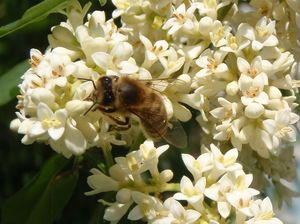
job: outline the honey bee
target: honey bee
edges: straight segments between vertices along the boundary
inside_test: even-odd
[[[151,87],[151,83],[148,81],[136,80],[127,76],[117,77],[119,76],[103,76],[93,83],[95,89],[91,94],[89,98],[93,101],[93,105],[91,107],[86,113],[91,110],[94,111],[99,110],[110,117],[116,124],[116,129],[121,130],[127,130],[130,126],[130,119],[131,115],[136,115],[139,119],[144,131],[145,135],[149,137],[154,141],[158,141],[163,138],[169,143],[179,148],[185,147],[187,143],[187,137],[185,131],[177,120],[169,121],[168,118],[166,109],[160,94]],[[116,115],[120,115],[126,119],[124,120],[118,119]]]

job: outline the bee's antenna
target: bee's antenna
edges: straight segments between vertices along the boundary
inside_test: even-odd
[[[93,86],[95,90],[97,89],[95,84],[94,80],[85,78],[76,78],[80,80],[89,81],[93,83]]]
[[[94,102],[93,103],[89,108],[83,115],[86,116],[87,113],[92,110],[92,108],[98,103],[96,101]]]

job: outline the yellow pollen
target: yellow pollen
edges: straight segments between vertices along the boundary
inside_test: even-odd
[[[157,29],[161,28],[161,26],[162,26],[164,21],[163,17],[157,16],[155,16],[152,24],[152,28]]]
[[[26,97],[23,95],[18,95],[15,97],[19,100],[22,100]]]
[[[285,136],[286,136],[287,133],[292,131],[294,130],[290,127],[285,127],[281,128],[277,133],[277,136],[281,138]]]
[[[261,14],[261,15],[266,16],[269,14],[269,10],[267,6],[262,6],[259,10]]]
[[[256,27],[257,35],[258,33],[259,37],[264,38],[268,36],[269,35],[269,31],[262,27]]]
[[[245,95],[249,97],[253,97],[251,98],[258,96],[260,92],[258,87],[250,87],[250,89],[246,91],[245,90]]]
[[[268,220],[272,218],[273,216],[273,212],[272,211],[268,211],[263,213],[259,216],[260,218],[260,219],[264,220]]]
[[[224,27],[223,26],[221,27],[217,30],[218,31],[214,33],[214,38],[215,42],[217,42],[222,38],[224,37]]]
[[[31,59],[29,60],[29,64],[30,63],[32,68],[35,68],[39,65],[40,61],[36,56],[32,55]]]
[[[206,66],[208,66],[208,68],[213,70],[214,69],[217,67],[216,62],[213,58],[209,58],[206,60],[210,63]]]
[[[196,195],[196,191],[192,188],[184,188],[183,191],[184,194],[190,196]]]
[[[45,119],[41,122],[42,124],[42,126],[44,129],[48,129],[52,127],[57,127],[61,126],[61,122],[58,120],[54,118],[52,119]]]
[[[244,176],[240,176],[237,178],[236,185],[239,190],[242,190],[246,187],[245,186]]]
[[[227,128],[225,134],[226,132],[226,140],[229,140],[231,138],[232,132],[231,127],[229,127]]]
[[[251,77],[253,78],[256,77],[257,73],[258,73],[256,69],[254,68],[250,68],[249,70],[248,68],[247,74]]]
[[[31,82],[34,88],[35,87],[43,87],[43,85],[39,83],[34,80],[31,81]]]
[[[185,18],[185,16],[180,13],[178,14],[174,14],[174,17],[181,22],[184,22]]]
[[[229,118],[232,117],[233,114],[231,108],[230,110],[226,110],[225,115],[224,113],[225,118]]]
[[[176,65],[176,61],[172,61],[168,63],[168,68],[172,68]]]
[[[233,50],[234,48],[234,50],[238,48],[238,43],[237,45],[236,37],[232,36],[233,37],[230,37],[229,41],[229,45]]]
[[[194,169],[195,168],[197,170],[201,170],[201,164],[196,160],[195,160],[192,165]]]
[[[131,156],[128,156],[127,159],[129,168],[133,171],[137,171],[139,168],[139,166],[137,162],[135,157]]]
[[[247,207],[249,204],[250,200],[247,198],[240,198],[239,202],[239,206],[243,208],[243,207]]]
[[[22,104],[17,104],[15,108],[19,110],[24,108],[24,105]]]

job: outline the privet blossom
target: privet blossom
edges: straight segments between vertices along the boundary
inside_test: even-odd
[[[274,217],[270,198],[256,199],[259,191],[272,182],[283,200],[290,200],[283,194],[298,195],[284,186],[282,180],[292,181],[295,176],[295,164],[292,151],[287,143],[296,141],[296,131],[293,125],[300,119],[295,112],[297,91],[300,83],[297,79],[299,51],[298,35],[300,26],[298,1],[258,1],[252,0],[248,6],[238,5],[236,1],[200,0],[193,1],[169,0],[158,1],[150,0],[112,0],[115,7],[112,19],[107,20],[103,11],[95,11],[87,15],[89,4],[83,7],[74,0],[66,10],[67,20],[52,28],[52,32],[48,37],[50,45],[44,54],[33,48],[30,53],[31,68],[23,74],[18,97],[17,118],[11,122],[11,128],[24,135],[22,143],[42,142],[50,145],[52,149],[68,158],[85,153],[89,148],[100,147],[107,155],[114,145],[131,146],[143,130],[137,119],[133,117],[131,129],[121,132],[110,128],[114,122],[99,110],[86,112],[94,102],[87,100],[94,90],[93,82],[106,75],[129,76],[135,79],[161,80],[160,84],[154,87],[162,97],[169,116],[183,122],[197,122],[201,126],[202,154],[196,159],[187,153],[182,155],[183,162],[194,178],[182,177],[180,183],[169,183],[173,175],[171,170],[158,171],[158,158],[169,146],[161,146],[156,148],[150,140],[141,145],[139,150],[130,152],[124,157],[115,158],[115,164],[109,168],[109,175],[92,168],[88,182],[93,190],[89,194],[111,191],[117,192],[115,202],[108,204],[104,218],[116,224],[126,213],[129,220],[143,220],[150,223],[224,223],[234,217],[237,223],[282,223]],[[173,196],[163,200],[161,192],[176,191]],[[121,18],[121,27],[114,23],[115,18]],[[191,110],[198,112],[198,116],[193,118]],[[143,175],[149,172],[148,181]]]
[[[173,171],[166,169],[159,172],[158,165],[159,156],[168,149],[168,144],[155,148],[152,141],[147,140],[140,146],[139,150],[130,152],[124,157],[119,157],[115,158],[116,163],[109,169],[109,177],[96,168],[91,170],[92,175],[88,177],[88,183],[93,190],[85,194],[90,195],[111,191],[116,192],[115,201],[113,202],[100,201],[108,205],[105,211],[104,218],[112,223],[116,223],[127,213],[128,220],[145,220],[149,223],[161,224],[176,223],[226,223],[230,214],[235,217],[236,223],[269,223],[278,224],[282,223],[279,219],[275,218],[271,202],[268,197],[262,200],[254,198],[260,192],[250,187],[253,179],[252,174],[245,174],[241,165],[236,160],[238,156],[238,150],[234,148],[228,151],[224,155],[213,143],[208,150],[207,148],[197,159],[188,154],[182,154],[182,159],[186,167],[192,175],[192,179],[183,175],[179,184],[169,183],[173,176]],[[167,191],[173,191],[178,192],[162,201],[160,194]],[[148,172],[150,176],[145,180],[143,175]],[[184,207],[180,202],[182,201],[186,202]]]

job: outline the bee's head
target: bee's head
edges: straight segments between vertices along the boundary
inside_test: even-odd
[[[101,77],[97,82],[96,88],[93,94],[93,97],[94,101],[104,106],[108,106],[112,105],[115,99],[115,96],[113,92],[113,83],[118,80],[118,77],[116,76],[103,76],[105,77]]]

